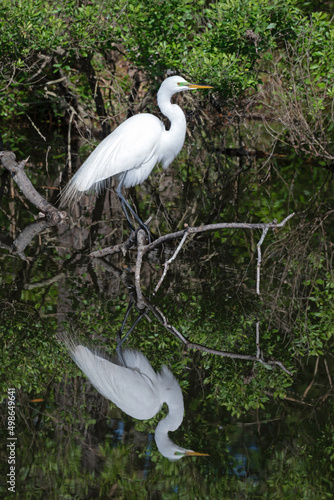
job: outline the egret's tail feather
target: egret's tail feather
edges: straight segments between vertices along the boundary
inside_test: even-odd
[[[79,190],[78,189],[75,182],[75,178],[73,177],[61,192],[59,198],[60,202],[59,206],[61,207],[59,208],[69,207],[69,208],[76,202],[80,199],[84,192]]]
[[[75,351],[76,347],[83,341],[80,341],[79,336],[75,334],[69,334],[68,332],[62,331],[57,334],[57,338],[62,342],[64,343],[67,349],[71,356],[72,356]]]
[[[68,352],[74,361],[76,362],[77,349],[79,346],[86,348],[93,354],[99,357],[99,358],[106,359],[113,362],[115,364],[121,364],[116,356],[110,356],[106,353],[104,349],[97,346],[91,340],[86,338],[83,334],[64,331],[62,331],[57,334],[57,338],[64,344]]]
[[[89,194],[93,194],[98,195],[107,188],[111,186],[112,182],[112,178],[102,180],[95,183],[90,187],[86,189],[82,190],[77,185],[77,181],[75,174],[73,178],[72,178],[61,192],[59,197],[60,201],[60,208],[69,207],[70,209],[72,205],[78,201],[84,193]]]

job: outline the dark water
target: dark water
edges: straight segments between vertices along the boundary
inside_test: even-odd
[[[163,263],[174,254],[179,240],[165,244],[145,257],[140,281],[142,293],[187,340],[224,352],[256,356],[256,329],[258,324],[261,355],[265,361],[277,361],[283,365],[263,364],[253,360],[233,359],[186,348],[150,312],[150,321],[142,319],[126,344],[144,353],[156,371],[165,363],[177,378],[184,393],[185,413],[181,427],[169,436],[181,446],[210,454],[206,457],[184,458],[174,464],[160,455],[154,441],[154,430],[167,408],[150,421],[135,421],[99,395],[73,363],[57,336],[63,330],[114,353],[116,337],[135,287],[136,251],[92,260],[89,252],[125,241],[129,232],[113,189],[99,199],[84,197],[65,225],[46,228],[25,248],[26,261],[5,247],[1,250],[1,292],[2,392],[3,443],[14,442],[15,494],[10,492],[5,480],[1,492],[3,497],[40,498],[332,498],[333,444],[331,410],[333,406],[332,305],[334,290],[332,262],[333,220],[333,184],[331,174],[320,164],[307,163],[286,149],[275,152],[281,156],[268,159],[222,157],[213,146],[211,152],[198,151],[181,157],[166,173],[158,172],[147,183],[128,194],[143,220],[152,215],[151,230],[155,237],[184,228],[185,223],[192,227],[219,222],[279,222],[295,211],[295,215],[283,229],[269,231],[262,246],[260,297],[256,294],[257,243],[261,236],[261,230],[237,229],[216,230],[189,237],[155,296],[153,292],[163,272]],[[64,161],[65,149],[59,137],[53,145],[47,162],[37,146],[26,169],[35,187],[53,203],[56,199],[58,180]],[[9,242],[39,215],[15,188],[14,182],[7,177],[2,200],[1,230]],[[1,447],[2,478],[9,473],[10,448]],[[7,426],[10,407],[15,414],[14,436],[9,436]],[[128,319],[128,328],[138,315],[134,307]]]

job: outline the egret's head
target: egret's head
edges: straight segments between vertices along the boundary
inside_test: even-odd
[[[159,90],[159,93],[163,94],[165,93],[170,95],[187,90],[214,88],[212,86],[204,85],[199,85],[187,82],[183,77],[177,76],[171,76],[164,80]]]

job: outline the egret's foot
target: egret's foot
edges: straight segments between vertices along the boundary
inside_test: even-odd
[[[122,352],[122,350],[121,345],[117,345],[116,350],[116,354],[117,352],[118,359],[122,366],[125,366],[123,367],[127,368],[127,366],[124,359]]]
[[[147,227],[144,223],[140,225],[140,226],[136,231],[136,235],[138,235],[138,231],[141,230],[145,231],[147,237],[148,243],[149,245],[151,242],[151,236],[150,231],[148,225]]]
[[[149,227],[143,223],[141,226],[141,230],[142,229],[146,232],[148,241],[148,244],[152,243],[151,242],[151,235]]]

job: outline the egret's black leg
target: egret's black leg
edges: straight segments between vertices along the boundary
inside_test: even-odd
[[[122,339],[121,335],[122,333],[127,319],[134,302],[133,302],[129,304],[129,305],[120,329],[118,333],[117,338],[116,352],[120,361],[125,368],[126,364],[123,357],[122,352],[122,345],[132,332],[140,320],[147,314],[148,310],[148,308],[145,309],[143,313],[140,314],[129,330]]]
[[[149,243],[151,242],[150,231],[147,225],[144,224],[144,223],[139,217],[136,213],[131,207],[127,201],[121,193],[117,193],[119,197],[122,207],[127,219],[129,225],[132,230],[134,230],[134,228],[129,218],[128,214],[127,209],[130,210],[130,211],[140,226],[146,233],[148,238]]]
[[[143,222],[132,208],[123,195],[121,191],[123,183],[125,176],[123,176],[120,181],[117,187],[116,188],[116,192],[120,200],[122,207],[124,213],[127,219],[130,229],[134,231],[134,227],[131,222],[128,214],[128,210],[129,210],[142,229],[146,232],[148,239],[149,243],[151,242],[150,231],[148,227]]]
[[[117,336],[116,343],[117,341],[117,346],[122,344],[123,343],[122,338],[122,336],[125,324],[132,308],[134,304],[134,300],[130,301],[130,302],[128,307],[126,313],[119,331],[118,330]]]
[[[119,199],[121,203],[122,208],[127,220],[129,226],[132,231],[135,231],[135,229],[133,225],[130,220],[127,210],[126,204],[125,204],[123,199],[120,196]]]

